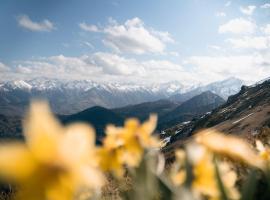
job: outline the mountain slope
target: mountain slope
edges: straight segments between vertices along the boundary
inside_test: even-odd
[[[18,117],[9,117],[2,115],[0,115],[0,137],[1,139],[6,138],[6,139],[11,138],[21,139],[22,137],[21,133],[22,131],[21,119]]]
[[[261,134],[264,127],[270,127],[270,80],[266,80],[265,82],[256,84],[250,87],[244,86],[241,89],[239,93],[228,98],[227,102],[218,108],[214,110],[209,114],[205,115],[200,119],[194,120],[187,124],[180,124],[174,127],[171,127],[170,130],[173,130],[173,133],[169,131],[172,135],[171,140],[171,144],[167,147],[170,149],[176,148],[177,146],[181,145],[182,141],[186,139],[200,130],[204,128],[214,128],[218,130],[226,133],[230,133],[240,135],[246,138],[251,138],[256,137]]]
[[[115,112],[122,116],[122,117],[127,118],[134,117],[138,118],[142,121],[146,120],[149,116],[149,114],[154,113],[158,114],[158,116],[164,115],[166,113],[172,110],[178,106],[179,104],[173,102],[165,99],[164,100],[160,100],[152,102],[147,102],[139,104],[127,106],[125,107],[114,109],[112,110]]]
[[[66,116],[59,116],[59,117],[64,124],[66,124],[74,122],[84,122],[93,125],[96,130],[97,134],[97,139],[100,140],[104,135],[104,131],[107,124],[111,124],[118,125],[118,126],[123,125],[123,123],[124,119],[120,116],[118,115],[114,112],[108,109],[99,106],[95,106],[75,114]]]
[[[225,102],[222,98],[215,94],[209,91],[206,91],[198,95],[183,103],[177,107],[173,110],[160,117],[159,128],[162,128],[171,126],[184,121],[188,121],[195,117],[197,117],[207,112],[211,111],[221,105]]]

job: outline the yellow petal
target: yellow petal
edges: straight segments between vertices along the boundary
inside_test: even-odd
[[[97,189],[101,188],[104,184],[105,183],[105,179],[102,173],[98,169],[91,166],[83,165],[85,166],[81,166],[76,170],[74,175],[77,176],[77,177],[79,181],[79,186],[86,187],[93,189]]]
[[[123,159],[124,151],[121,149],[107,149],[103,147],[97,150],[98,159],[99,163],[99,167],[104,171],[106,172],[108,171],[112,172],[118,176],[119,177],[121,177],[122,176],[124,172],[123,167]]]
[[[81,123],[77,123],[67,126],[67,127],[62,139],[59,143],[59,150],[61,155],[60,156],[66,164],[79,164],[82,162],[86,162],[90,159],[91,153],[93,154],[95,142],[95,136],[94,131],[89,125]]]
[[[46,185],[44,185],[44,187],[46,199],[50,200],[72,200],[74,195],[76,183],[74,179],[68,174],[57,175],[59,176],[53,178],[55,179],[51,182],[46,183]]]
[[[136,118],[129,118],[131,119],[127,119],[125,122],[125,125],[124,126],[127,130],[134,131],[138,128],[140,123],[139,122]]]
[[[0,144],[0,175],[4,178],[16,181],[21,181],[25,179],[31,175],[35,169],[36,165],[36,163],[33,158],[26,146],[20,143],[13,143],[9,144]]]
[[[157,124],[157,115],[155,114],[151,114],[148,121],[144,122],[142,125],[142,127],[141,127],[144,132],[150,135],[154,132]]]
[[[214,197],[218,195],[217,185],[216,182],[215,171],[214,166],[212,162],[212,156],[211,154],[206,152],[195,165],[193,171],[194,169],[194,173],[195,179],[193,183],[193,188],[201,193],[205,195]]]
[[[256,141],[256,148],[260,151],[265,151],[265,148],[261,141],[257,140]]]
[[[123,137],[124,129],[122,128],[116,127],[112,125],[108,125],[106,129],[106,136],[103,141],[103,146],[106,146],[106,148],[111,148],[109,149],[117,148],[123,145],[124,145],[125,142]]]
[[[172,176],[172,180],[174,184],[178,186],[183,184],[185,182],[186,178],[186,172],[183,170],[180,171],[176,174]]]
[[[254,151],[250,146],[250,145],[241,139],[234,136],[228,136],[214,130],[207,130],[197,134],[196,139],[197,142],[205,146],[212,151],[216,153],[225,155],[233,159],[239,160],[247,164],[263,169],[265,168],[265,163]]]
[[[54,159],[55,153],[58,145],[60,134],[62,134],[63,130],[60,124],[56,118],[52,114],[47,103],[38,101],[31,102],[30,110],[27,116],[27,118],[24,124],[24,132],[26,139],[26,141],[33,154],[40,160],[46,162],[50,161],[50,160]]]

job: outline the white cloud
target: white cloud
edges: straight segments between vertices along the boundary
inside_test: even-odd
[[[19,25],[20,26],[24,28],[32,31],[43,32],[49,32],[56,28],[55,27],[53,23],[50,21],[46,19],[40,22],[35,22],[30,19],[27,15],[22,15],[18,17],[17,16],[17,21]]]
[[[104,73],[112,75],[143,75],[145,72],[144,68],[134,59],[127,59],[123,57],[121,57],[115,54],[105,53],[99,52],[97,53],[96,53],[90,58],[92,63],[98,67],[100,67]]]
[[[259,36],[253,37],[245,36],[241,38],[233,38],[227,39],[227,43],[228,42],[233,45],[234,48],[253,49],[262,50],[269,48],[270,48],[270,37]]]
[[[231,1],[227,1],[225,4],[225,7],[229,7],[231,5]]]
[[[65,78],[69,79],[86,78],[94,74],[98,74],[101,70],[92,64],[87,61],[88,56],[72,57],[68,57],[61,55],[57,55],[59,56],[55,56],[49,57],[15,62],[13,73],[17,76],[31,78],[40,77],[57,78]]]
[[[99,32],[100,31],[96,25],[89,25],[84,22],[83,23],[79,23],[79,26],[82,30],[92,32]]]
[[[110,25],[103,30],[106,35],[104,42],[104,44],[111,47],[119,52],[124,52],[138,54],[143,54],[148,52],[155,53],[160,53],[164,51],[166,46],[164,42],[159,38],[157,37],[147,29],[144,27],[144,23],[138,18],[134,18],[126,21],[125,24],[119,25]]]
[[[246,7],[242,7],[241,5],[240,10],[241,12],[246,15],[252,15],[256,8],[256,6],[254,5],[250,5]]]
[[[217,12],[216,15],[218,17],[225,17],[226,15],[226,13],[224,12]]]
[[[72,79],[92,79],[98,81],[135,82],[142,84],[166,82],[173,80],[179,80],[179,78],[184,81],[188,82],[192,79],[192,75],[184,71],[182,66],[167,60],[146,60],[140,61],[132,58],[128,58],[111,53],[97,52],[92,54],[75,57],[69,57],[61,55],[42,58],[15,62],[12,71],[6,72],[1,74],[1,78],[9,76],[15,78],[26,79],[41,77],[55,78]]]
[[[260,7],[264,9],[266,9],[270,8],[270,3],[267,3],[260,6]]]
[[[261,31],[265,34],[270,35],[270,24],[265,25],[267,26],[261,28]]]
[[[132,82],[142,84],[167,82],[174,80],[180,80],[184,83],[208,83],[214,81],[221,80],[232,76],[240,78],[247,81],[256,81],[270,75],[270,53],[257,53],[241,55],[215,56],[194,56],[187,59],[182,65],[166,60],[155,60],[153,59],[140,61],[132,58],[128,58],[112,53],[97,52],[97,53],[75,57],[69,57],[61,55],[44,58],[16,62],[11,71],[5,72],[0,75],[2,79],[8,76],[23,79],[42,77],[72,79],[91,79],[97,81],[102,81],[106,82],[110,81],[117,82]]]
[[[105,36],[103,40],[102,40],[104,45],[111,48],[115,51],[119,53],[131,53],[135,54],[156,53],[163,53],[166,47],[166,43],[175,43],[169,32],[158,31],[151,28],[147,28],[142,20],[136,17],[126,21],[124,24],[118,24],[118,22],[111,18],[109,18],[109,23],[104,29],[100,30],[94,25],[88,25],[84,23],[81,23],[80,26],[83,30],[95,32],[101,31]]]
[[[173,43],[175,42],[170,33],[169,32],[165,32],[153,30],[151,30],[151,33],[157,37],[162,41],[166,43],[166,42],[169,43]]]
[[[83,46],[85,46],[90,48],[91,49],[95,49],[95,47],[92,43],[85,41],[80,44]]]
[[[209,45],[208,48],[216,50],[221,50],[222,48],[220,46],[214,45]]]
[[[270,54],[262,54],[254,53],[254,54],[234,56],[233,55],[225,56],[197,56],[191,57],[185,62],[194,66],[194,71],[197,71],[197,73],[194,73],[194,77],[196,77],[200,80],[204,82],[219,80],[230,77],[237,77],[247,81],[257,81],[266,77],[270,75]]]
[[[10,71],[10,68],[4,64],[5,63],[0,62],[0,72],[6,72]]]
[[[256,24],[253,22],[249,20],[247,20],[243,18],[235,18],[237,19],[233,19],[226,23],[220,26],[218,31],[220,32],[218,33],[227,33],[244,34],[250,34],[255,32],[256,28]]]
[[[172,56],[179,57],[181,55],[177,52],[173,51],[169,52],[168,54]]]

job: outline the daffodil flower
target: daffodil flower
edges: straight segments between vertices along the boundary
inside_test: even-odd
[[[256,148],[259,152],[259,155],[263,160],[268,161],[270,160],[270,151],[269,147],[264,146],[261,141],[257,140],[256,141]]]
[[[251,166],[253,166],[261,169],[265,169],[266,164],[264,160],[259,156],[258,156],[254,150],[248,143],[241,139],[237,137],[230,135],[225,135],[217,131],[210,129],[208,129],[196,135],[196,141],[200,144],[201,144],[207,148],[211,151],[215,153],[229,157],[233,159],[241,161]]]
[[[182,150],[176,150],[176,160],[175,165],[178,165],[179,171],[172,174],[172,181],[176,186],[180,186],[184,184],[187,178],[187,174],[186,167],[183,167],[187,159],[191,166],[192,174],[191,190],[194,196],[200,199],[203,197],[207,197],[207,199],[216,200],[220,199],[221,194],[219,189],[215,167],[213,160],[214,154],[203,146],[195,143],[191,143],[187,145],[187,154]],[[239,199],[239,194],[235,186],[236,181],[237,177],[236,173],[229,167],[229,165],[223,162],[224,163],[218,163],[219,170],[221,175],[221,178],[227,193],[230,199]]]
[[[82,188],[88,188],[94,190],[98,189],[102,186],[104,179],[102,174],[97,167],[97,159],[95,153],[95,137],[93,129],[88,125],[80,123],[72,124],[66,127],[61,126],[51,112],[47,103],[35,101],[31,104],[29,113],[24,123],[24,129],[25,143],[13,142],[15,143],[4,143],[0,144],[0,178],[13,183],[18,184],[19,189],[15,199],[30,200],[68,200],[73,199],[74,195]]]
[[[151,148],[158,147],[160,143],[159,143],[158,139],[152,136],[156,126],[157,120],[157,115],[151,115],[149,120],[140,125],[139,121],[136,119],[129,119],[125,121],[124,127],[116,127],[112,125],[107,126],[106,132],[106,136],[103,142],[103,146],[98,150],[101,168],[106,171],[110,171],[114,172],[117,176],[121,176],[124,172],[123,167],[125,166],[134,167],[138,166],[142,158],[145,149]]]

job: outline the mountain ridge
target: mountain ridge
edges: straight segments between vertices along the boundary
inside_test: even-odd
[[[61,114],[73,114],[97,105],[107,108],[116,108],[148,102],[153,102],[162,99],[168,99],[177,103],[181,103],[205,91],[201,85],[199,88],[188,86],[176,81],[159,84],[154,84],[146,86],[138,85],[129,83],[125,84],[113,83],[99,83],[89,80],[82,80],[64,81],[56,79],[33,79],[31,80],[19,80],[3,82],[0,83],[0,114],[9,115],[23,115],[28,105],[32,98],[39,98],[48,100],[54,112]],[[218,85],[209,89],[216,90],[217,86],[220,91],[224,91],[224,83],[222,86],[222,82],[216,82],[211,85]],[[234,88],[240,88],[240,82],[235,82]],[[172,98],[172,97],[177,95],[181,97],[181,100]],[[227,95],[226,90],[224,95]]]

